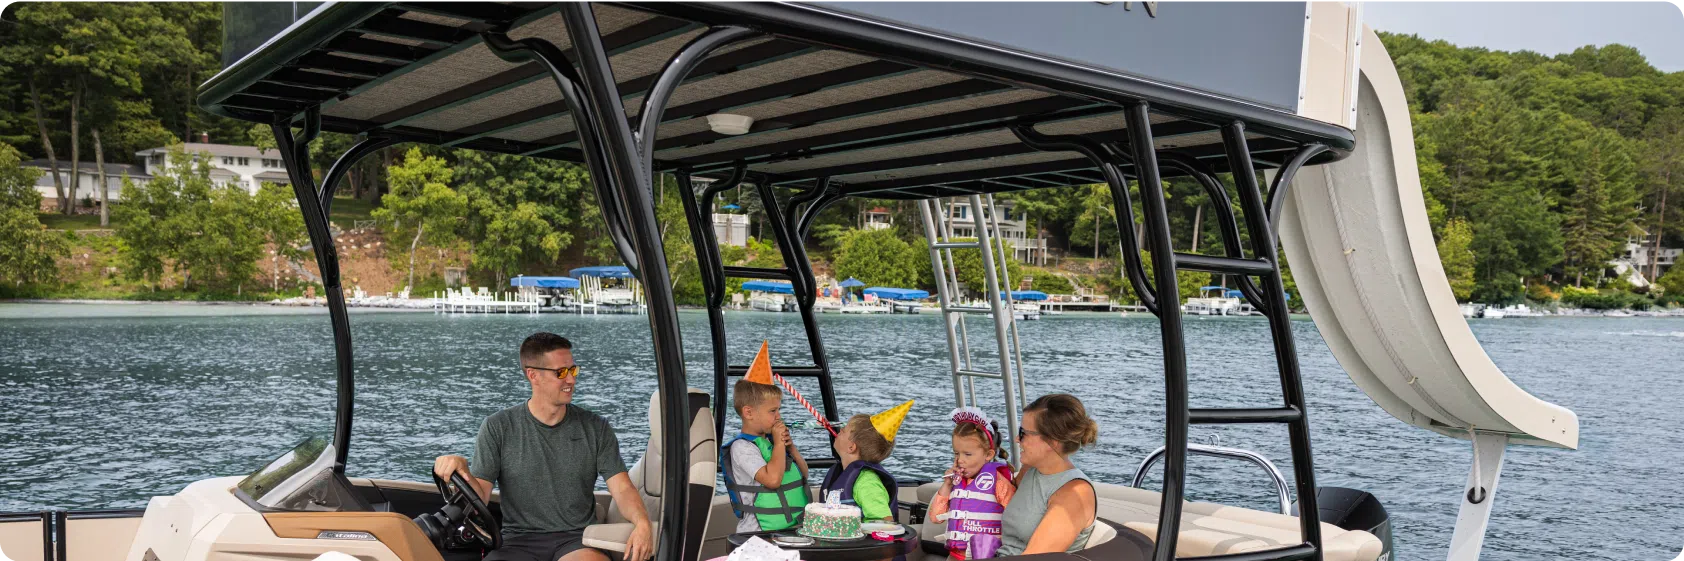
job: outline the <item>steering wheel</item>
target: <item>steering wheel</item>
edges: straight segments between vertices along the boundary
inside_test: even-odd
[[[433,478],[446,504],[439,512],[446,520],[444,540],[447,545],[454,547],[480,547],[490,551],[500,548],[502,544],[500,525],[483,499],[460,473],[453,473],[448,483],[433,473]]]

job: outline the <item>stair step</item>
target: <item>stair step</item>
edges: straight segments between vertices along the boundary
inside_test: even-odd
[[[726,276],[734,278],[746,278],[770,280],[792,280],[793,275],[787,269],[779,269],[733,266],[723,266]]]
[[[819,377],[823,375],[824,370],[816,366],[772,366],[772,371],[777,374],[784,377]],[[727,376],[741,376],[746,374],[749,368],[749,365],[728,365],[727,370]]]
[[[1298,421],[1303,418],[1302,411],[1292,407],[1281,407],[1277,408],[1197,408],[1189,410],[1189,423],[1194,424],[1238,424],[1261,423],[1286,423]]]
[[[1276,269],[1270,262],[1260,259],[1242,259],[1227,257],[1180,253],[1175,253],[1177,269],[1191,270],[1214,273],[1244,275],[1266,275],[1271,273]]]

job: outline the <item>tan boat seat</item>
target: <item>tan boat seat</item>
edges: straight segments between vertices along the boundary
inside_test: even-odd
[[[694,490],[686,517],[686,535],[694,542],[686,544],[692,554],[699,548],[711,508],[707,501],[714,491],[718,449],[714,435],[713,420],[708,394],[693,388],[688,390],[689,424],[689,450],[676,452],[688,455],[689,471],[687,481]],[[650,397],[649,414],[650,435],[645,453],[628,471],[629,478],[639,494],[652,521],[660,516],[662,499],[667,493],[688,492],[692,489],[663,489],[662,467],[664,455],[659,408],[659,392]],[[623,551],[634,524],[627,521],[612,500],[599,496],[598,500],[602,510],[597,515],[606,523],[587,526],[581,539],[584,545],[606,551],[616,560]],[[658,535],[658,525],[653,531]]]
[[[1183,508],[1182,521],[1176,549],[1177,558],[1241,553],[1291,546],[1300,542],[1298,517],[1204,502],[1185,502]],[[1156,536],[1160,496],[1158,492],[1113,484],[1095,483],[1099,517],[1152,538]],[[1322,526],[1324,559],[1328,561],[1375,561],[1382,552],[1383,543],[1369,532],[1345,530],[1324,522]],[[939,487],[939,481],[919,486],[916,497],[921,504],[928,504]],[[943,524],[928,522],[919,527],[921,535],[931,541],[946,528]],[[1096,546],[1112,538],[1100,538],[1102,527],[1113,537],[1115,532],[1101,523],[1088,547]]]

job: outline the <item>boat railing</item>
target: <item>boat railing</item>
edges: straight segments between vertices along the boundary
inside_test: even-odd
[[[1237,459],[1251,462],[1264,470],[1271,478],[1278,496],[1280,512],[1287,515],[1292,515],[1292,501],[1288,485],[1282,473],[1271,461],[1259,454],[1248,450],[1214,445],[1188,444],[1186,449],[1191,454]],[[1159,447],[1147,456],[1138,467],[1131,482],[1130,487],[1141,488],[1149,471],[1165,454],[1167,448]]]

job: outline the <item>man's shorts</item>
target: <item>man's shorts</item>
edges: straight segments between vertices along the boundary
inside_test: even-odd
[[[582,543],[583,530],[547,533],[525,534],[505,536],[502,547],[491,552],[482,561],[557,561],[563,556],[578,550],[585,549]]]

